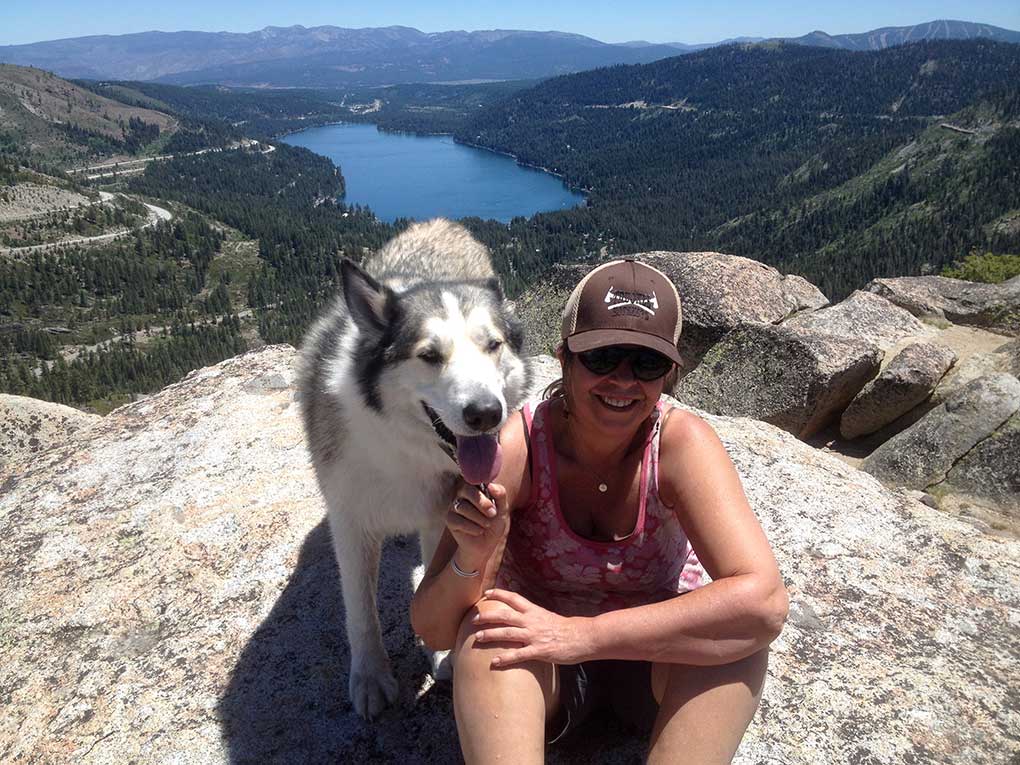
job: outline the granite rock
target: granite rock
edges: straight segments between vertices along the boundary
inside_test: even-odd
[[[955,362],[957,357],[952,350],[944,346],[926,342],[911,344],[898,353],[881,372],[861,390],[842,414],[840,420],[840,433],[844,438],[851,439],[874,432],[905,414],[928,398],[938,383]]]
[[[937,276],[918,276],[874,279],[864,289],[877,294],[906,309],[916,316],[948,320],[953,323],[988,328],[1015,336],[1020,334],[1020,279],[1014,278],[1000,284],[985,284]]]
[[[784,325],[871,343],[885,351],[907,338],[925,339],[934,335],[935,330],[919,321],[907,311],[876,295],[858,290],[839,303],[815,312],[799,314],[786,321]]]
[[[1020,408],[1020,381],[1005,372],[975,379],[964,385],[943,403],[930,411],[921,419],[880,446],[862,462],[861,468],[889,485],[923,490],[944,480],[955,464],[979,443],[991,435]]]
[[[77,432],[88,428],[102,419],[99,415],[91,414],[66,406],[27,397],[0,394],[0,465],[10,465],[34,458]]]
[[[699,366],[680,381],[676,389],[676,398],[689,405],[719,415],[750,417],[770,423],[801,438],[808,438],[837,417],[860,390],[879,370],[882,352],[871,343],[784,326],[744,325],[730,332],[706,354]]]
[[[952,466],[944,483],[937,485],[937,489],[966,497],[989,508],[1020,519],[1020,413],[1015,413],[989,436],[978,443]]]
[[[653,252],[638,253],[635,257],[657,268],[670,277],[676,286],[682,302],[683,326],[679,348],[684,362],[680,373],[685,373],[695,367],[707,350],[731,330],[742,324],[775,324],[797,313],[814,310],[828,304],[828,300],[821,291],[800,276],[782,274],[771,266],[747,258],[715,252]]]
[[[16,472],[0,468],[0,604],[0,761],[45,763],[458,762],[459,752],[448,687],[433,684],[407,621],[411,570],[418,564],[416,543],[400,537],[385,546],[380,584],[382,630],[402,689],[398,706],[373,725],[360,720],[346,700],[347,653],[338,576],[291,389],[297,353],[287,346],[271,346],[196,372],[148,399],[115,410],[85,436],[77,433]],[[882,486],[871,477],[760,421],[705,416],[722,438],[742,478],[746,494],[772,543],[792,600],[791,619],[773,648],[762,705],[734,761],[736,765],[842,763],[962,762],[990,765],[1020,747],[1020,714],[1015,703],[1016,656],[1020,651],[1020,542],[992,537]],[[549,763],[631,763],[641,759],[645,744],[608,723],[548,757]]]

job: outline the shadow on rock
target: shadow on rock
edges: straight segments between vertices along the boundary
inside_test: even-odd
[[[418,696],[428,673],[428,663],[421,647],[416,642],[409,624],[410,574],[419,561],[417,540],[411,536],[391,539],[384,548],[380,572],[379,607],[384,638],[402,694],[396,706],[371,724],[357,716],[347,698],[349,659],[340,582],[327,527],[323,521],[304,540],[295,570],[272,610],[245,646],[217,708],[224,740],[232,763],[304,762],[457,762],[460,758],[449,688],[437,685]]]

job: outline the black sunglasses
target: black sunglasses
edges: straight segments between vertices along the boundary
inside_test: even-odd
[[[586,369],[597,375],[606,375],[615,370],[624,359],[629,359],[632,372],[637,379],[648,382],[661,378],[671,370],[673,363],[669,358],[651,349],[616,346],[606,346],[578,353],[577,356]]]

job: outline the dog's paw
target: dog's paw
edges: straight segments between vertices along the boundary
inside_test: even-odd
[[[398,683],[388,668],[373,672],[369,671],[352,671],[349,683],[349,695],[356,712],[365,719],[374,720],[388,706],[396,701],[398,693]]]
[[[435,681],[440,682],[448,682],[452,681],[453,675],[453,667],[452,652],[448,651],[437,651],[428,653],[431,666],[431,673]]]

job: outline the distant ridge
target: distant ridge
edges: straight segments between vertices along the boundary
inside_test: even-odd
[[[798,44],[858,51],[877,50],[913,42],[956,39],[985,39],[999,42],[1020,43],[1020,32],[1013,31],[990,25],[954,20],[936,20],[917,25],[901,27],[887,27],[854,34],[830,35],[822,31],[815,31],[800,37],[782,39]]]
[[[577,34],[552,31],[503,30],[424,32],[406,26],[354,29],[331,26],[269,27],[250,33],[180,31],[82,37],[0,47],[0,62],[39,67],[68,78],[156,81],[182,85],[215,83],[239,86],[297,87],[339,87],[413,83],[537,79],[618,64],[640,64],[727,44],[760,42],[763,38],[737,37],[705,44],[631,42],[610,44]],[[821,31],[783,40],[797,44],[857,51],[876,50],[911,42],[950,39],[981,39],[1020,44],[1020,33],[986,24],[941,20],[907,27],[890,27],[857,34],[833,35]]]
[[[483,79],[506,80],[545,77],[622,63],[643,63],[677,54],[673,47],[652,45],[634,48],[612,45],[577,34],[518,30],[453,31],[428,33],[404,26],[356,29],[326,26],[308,28],[299,26],[270,27],[250,33],[204,32],[147,32],[115,36],[94,36],[0,47],[0,61],[43,68],[66,78],[160,81],[176,84],[220,83],[236,85],[321,87]]]

